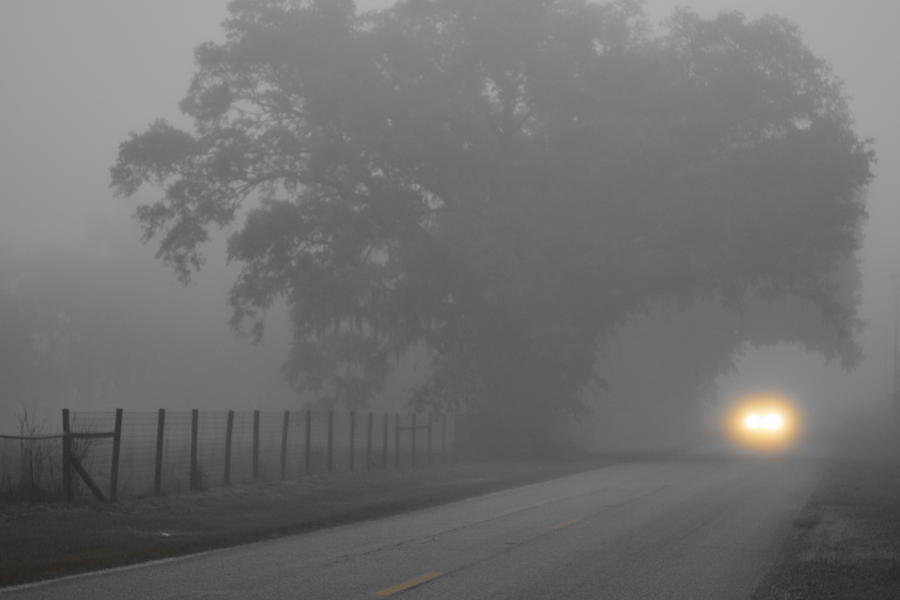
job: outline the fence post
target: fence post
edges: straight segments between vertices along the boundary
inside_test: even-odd
[[[374,416],[371,411],[368,413],[367,426],[366,463],[366,469],[367,471],[371,469],[372,461],[372,452],[373,420]]]
[[[350,438],[349,441],[349,468],[350,472],[354,472],[355,462],[355,423],[356,411],[350,411],[349,418],[350,418],[349,431]]]
[[[400,417],[399,413],[395,413],[395,430],[394,434],[395,440],[395,455],[394,460],[395,468],[399,468],[400,460]]]
[[[200,484],[200,480],[198,464],[198,441],[199,419],[199,409],[192,409],[191,416],[190,462],[189,481],[189,489],[192,491],[198,490]]]
[[[426,464],[430,466],[432,463],[432,438],[433,416],[430,411],[428,415],[426,442],[427,440]]]
[[[290,411],[285,410],[283,416],[282,439],[281,448],[280,473],[280,477],[282,481],[286,479],[287,446],[290,415]]]
[[[115,412],[115,419],[113,443],[110,476],[110,488],[109,493],[110,503],[117,502],[118,480],[122,421],[123,417],[123,409],[119,408]]]
[[[310,475],[311,459],[311,445],[312,417],[311,410],[307,409],[305,416],[305,453],[304,457],[305,461],[305,474]]]
[[[162,470],[164,441],[165,419],[166,409],[158,409],[158,415],[156,445],[155,470],[154,477],[154,495],[161,495],[162,479]]]
[[[231,479],[231,461],[234,415],[234,410],[229,410],[227,415],[226,432],[225,454],[224,477],[224,484],[229,486]]]
[[[417,416],[415,412],[413,412],[411,418],[411,464],[414,468],[416,465],[416,452],[417,420]]]
[[[63,447],[62,460],[63,462],[62,467],[63,481],[67,502],[71,503],[73,500],[73,493],[71,471],[72,440],[70,436],[70,413],[69,409],[62,409],[62,415],[63,437],[62,443]]]
[[[252,453],[252,477],[255,482],[258,478],[259,462],[259,426],[260,410],[253,410]]]
[[[385,470],[389,467],[388,460],[388,448],[389,444],[388,440],[389,422],[389,417],[388,413],[384,413],[383,418],[383,428],[382,451],[382,466]]]
[[[334,414],[333,409],[328,411],[328,420],[327,443],[327,470],[329,474],[333,471],[333,436]]]

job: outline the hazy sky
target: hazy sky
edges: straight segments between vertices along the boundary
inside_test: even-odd
[[[178,119],[176,104],[183,95],[192,70],[192,47],[219,34],[219,25],[225,14],[225,0],[85,0],[77,3],[66,0],[3,0],[0,4],[0,71],[3,75],[3,91],[0,100],[0,238],[21,245],[40,244],[53,239],[78,239],[86,217],[111,214],[115,205],[107,186],[107,169],[114,160],[117,145],[130,130],[141,130],[157,115]],[[896,34],[900,5],[893,0],[693,0],[647,0],[648,13],[661,19],[681,3],[693,6],[706,15],[732,7],[753,16],[768,12],[783,14],[800,25],[810,46],[833,63],[836,71],[846,80],[859,126],[864,135],[876,137],[883,178],[873,189],[873,217],[898,183],[890,166],[900,154],[900,117],[896,108],[900,103],[895,61],[900,55],[900,38]],[[386,6],[388,0],[363,0],[360,8]],[[133,202],[120,209],[130,213]]]
[[[220,37],[219,24],[225,16],[225,0],[1,0],[0,5],[0,72],[3,76],[0,109],[0,244],[29,248],[48,243],[80,243],[85,236],[86,224],[101,219],[125,219],[134,211],[135,201],[115,202],[108,188],[108,169],[115,159],[117,146],[130,131],[139,131],[159,115],[179,122],[177,103],[185,92],[192,69],[192,48],[202,41]],[[689,5],[706,15],[722,10],[737,9],[752,17],[768,12],[784,15],[800,26],[811,49],[831,61],[837,73],[846,81],[858,127],[863,136],[876,138],[879,177],[870,190],[870,215],[865,252],[865,311],[870,320],[883,321],[892,301],[885,273],[896,270],[900,255],[894,232],[900,220],[896,199],[900,183],[897,166],[900,153],[900,91],[896,73],[900,39],[895,30],[900,19],[900,2],[888,0],[647,0],[645,5],[652,18],[664,18],[678,5]],[[874,327],[867,336],[869,349],[886,347],[884,327]],[[386,0],[358,1],[360,8],[375,8],[391,4]]]

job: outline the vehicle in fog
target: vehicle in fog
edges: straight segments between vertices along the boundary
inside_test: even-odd
[[[766,451],[781,451],[793,446],[799,437],[801,421],[799,410],[795,402],[785,395],[780,393],[765,392],[748,394],[739,398],[727,410],[724,425],[732,441],[740,447]]]

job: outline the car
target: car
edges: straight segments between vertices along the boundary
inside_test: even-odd
[[[800,418],[796,404],[785,395],[780,393],[765,392],[748,394],[738,399],[727,412],[725,425],[732,441],[740,446],[761,450],[782,450],[792,445],[796,440],[799,432]]]

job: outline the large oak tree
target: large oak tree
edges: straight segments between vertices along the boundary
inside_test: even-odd
[[[419,397],[437,405],[467,403],[524,413],[534,422],[577,404],[580,391],[595,379],[596,348],[619,323],[656,300],[673,296],[686,303],[705,296],[739,307],[750,294],[800,299],[821,309],[833,331],[849,337],[855,316],[835,301],[830,273],[857,249],[872,155],[854,131],[840,84],[826,64],[805,46],[793,25],[775,16],[751,21],[734,12],[708,20],[687,11],[677,12],[660,34],[650,29],[636,2],[590,3],[580,0],[406,0],[387,10],[358,14],[351,0],[237,0],[231,3],[225,41],[196,48],[197,70],[181,108],[195,123],[189,132],[159,120],[123,143],[111,177],[118,194],[129,197],[147,182],[165,190],[160,200],[137,209],[146,238],[159,240],[159,255],[185,279],[202,266],[202,248],[214,228],[230,228],[229,258],[243,267],[230,293],[235,325],[262,335],[262,317],[271,304],[282,298],[291,309],[295,340],[284,371],[297,386],[350,403],[362,403],[390,371],[390,358],[423,347],[433,363]]]

